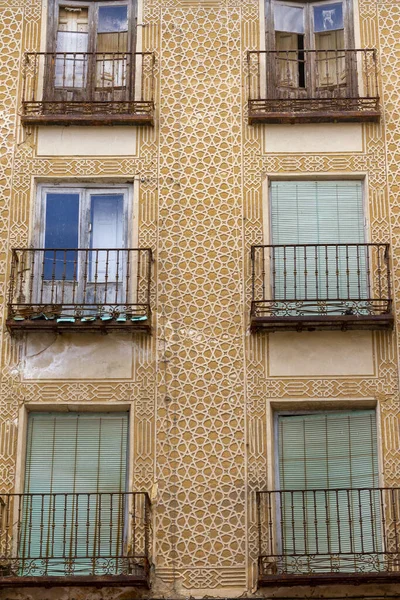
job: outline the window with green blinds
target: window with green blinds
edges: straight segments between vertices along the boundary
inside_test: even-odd
[[[271,208],[271,224],[272,244],[316,244],[363,243],[365,238],[362,181],[272,181],[270,186]]]
[[[25,481],[25,494],[33,494],[25,499],[26,518],[21,537],[21,551],[33,556],[52,557],[47,562],[47,575],[65,574],[66,562],[70,565],[73,574],[97,573],[95,568],[113,570],[115,558],[121,555],[124,542],[126,492],[128,420],[128,413],[30,413],[28,423]]]
[[[299,553],[319,555],[318,569],[324,569],[335,553],[338,557],[338,570],[351,570],[351,566],[357,553],[373,553],[381,550],[379,494],[370,490],[379,486],[378,479],[377,438],[375,411],[365,410],[334,413],[319,413],[296,415],[279,415],[278,420],[279,485],[282,492],[282,501],[280,506],[282,527],[281,536],[284,553],[289,555]]]
[[[36,493],[123,492],[126,488],[127,439],[128,431],[128,413],[54,413],[29,413],[28,428],[25,485],[25,493]]]
[[[337,244],[365,244],[365,236],[362,181],[272,181],[270,187],[271,242],[274,246],[281,245],[290,246],[285,248],[275,248],[271,267],[273,275],[273,284],[275,292],[275,299],[292,300],[296,299],[313,301],[317,300],[367,298],[368,294],[367,267],[368,259],[366,247],[351,246],[338,248]],[[293,248],[293,246],[306,244],[324,244],[330,246],[315,248]]]

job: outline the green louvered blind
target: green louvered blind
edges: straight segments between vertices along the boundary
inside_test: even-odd
[[[362,186],[361,181],[271,181],[270,193],[271,213],[271,244],[276,245],[365,243],[365,236]],[[275,249],[272,261],[272,267],[276,299],[328,299],[367,298],[367,250],[354,247],[337,249],[332,245],[329,249]]]
[[[352,561],[358,553],[376,553],[381,550],[379,493],[369,491],[378,485],[378,470],[376,421],[374,411],[366,410],[334,413],[319,413],[299,415],[282,415],[278,417],[280,490],[307,490],[307,492],[282,492],[282,543],[286,554],[294,554],[319,555],[318,569],[325,570],[334,553],[340,558],[338,568],[343,571],[351,570]],[[363,492],[349,490],[351,488],[365,488]]]
[[[126,489],[128,413],[30,413],[28,423],[25,481],[25,493],[46,494],[44,498],[35,496],[25,501],[25,519],[21,542],[21,550],[24,557],[50,557],[46,564],[46,573],[53,575],[65,572],[66,560],[74,574],[106,572],[101,568],[113,571],[116,567],[114,558],[122,553],[126,499],[122,494]],[[27,560],[26,568],[32,568]]]

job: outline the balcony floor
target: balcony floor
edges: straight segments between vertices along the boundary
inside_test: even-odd
[[[86,586],[98,588],[103,587],[143,587],[149,589],[149,579],[144,571],[142,575],[102,575],[98,576],[92,575],[87,575],[71,576],[67,575],[59,576],[10,576],[0,577],[0,588],[25,587],[43,587],[47,588],[54,587],[75,587]]]
[[[392,313],[378,315],[361,315],[293,316],[251,316],[251,320],[250,324],[252,332],[262,331],[266,332],[289,331],[343,330],[392,330],[394,325],[394,318]]]
[[[248,117],[250,125],[262,123],[273,124],[318,123],[347,122],[379,122],[381,113],[377,99],[368,100],[364,103],[361,98],[356,102],[346,103],[346,99],[335,98],[317,99],[282,99],[250,100],[248,104]]]
[[[105,101],[91,102],[48,102],[24,101],[21,119],[22,125],[81,125],[85,126],[92,125],[154,125],[154,107],[152,102],[139,101],[125,102],[109,102]]]
[[[125,321],[119,322],[115,319],[103,322],[100,318],[93,321],[83,321],[75,318],[75,322],[57,322],[57,319],[33,319],[15,320],[12,318],[7,319],[6,324],[7,329],[11,335],[21,332],[35,332],[78,333],[92,333],[97,332],[105,334],[117,331],[140,332],[151,333],[151,319],[149,314],[146,318],[141,317],[142,320],[132,320],[128,317]]]
[[[390,572],[385,572],[334,573],[306,574],[287,574],[287,573],[271,575],[261,574],[258,580],[259,587],[282,587],[305,586],[334,585],[334,584],[345,585],[380,584],[396,584],[400,583],[400,571]]]

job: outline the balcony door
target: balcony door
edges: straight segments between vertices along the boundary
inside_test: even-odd
[[[108,308],[127,301],[126,295],[128,292],[126,284],[129,266],[127,256],[127,200],[128,190],[124,188],[71,188],[67,189],[45,188],[42,192],[42,223],[40,244],[43,249],[43,256],[40,264],[36,265],[37,296],[39,304],[59,305],[64,315],[73,315],[80,306],[81,314],[90,317],[106,312]]]
[[[22,526],[19,538],[19,552],[22,575],[96,575],[117,574],[124,566],[122,562],[126,541],[126,497],[128,413],[30,413],[28,423],[25,476],[25,496],[22,505]]]
[[[135,10],[131,1],[87,2],[65,2],[61,0],[55,3],[54,17],[49,26],[53,33],[50,40],[50,51],[46,68],[45,99],[53,101],[74,102],[113,102],[133,100],[134,79],[134,67],[132,55],[135,45]]]
[[[277,507],[282,561],[283,571],[291,573],[312,573],[366,571],[379,571],[379,560],[385,560],[379,555],[382,551],[381,510],[379,493],[371,489],[379,486],[378,475],[377,440],[375,412],[371,410],[336,412],[314,413],[296,415],[279,415],[277,421],[280,500]]]
[[[365,244],[365,222],[363,206],[362,181],[272,181],[270,185],[270,217],[271,243],[270,272],[272,296],[277,302],[276,311],[285,311],[289,314],[295,310],[300,314],[314,313],[331,314],[342,314],[355,309],[362,311],[368,309],[369,287],[368,275],[369,271],[368,247],[356,244]]]
[[[266,47],[275,51],[270,57],[271,63],[268,67],[269,89],[274,90],[277,98],[292,98],[296,99],[307,98],[353,97],[356,93],[356,80],[354,75],[356,71],[355,56],[343,50],[353,48],[352,35],[350,2],[334,1],[324,1],[312,3],[291,2],[273,0],[267,3],[267,14],[271,14],[268,33],[271,43]]]

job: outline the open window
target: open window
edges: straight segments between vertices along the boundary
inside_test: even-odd
[[[132,57],[135,51],[136,39],[136,5],[134,0],[117,0],[109,2],[66,2],[62,0],[55,0],[53,12],[49,24],[47,77],[45,94],[48,99],[55,100],[82,101],[133,100],[126,95],[127,90],[133,91],[132,81],[135,67]]]
[[[353,95],[356,91],[353,86],[356,85],[354,57],[344,51],[354,49],[354,44],[351,0],[312,2],[286,2],[282,0],[269,0],[267,14],[267,48],[275,52],[271,57],[273,62],[273,76],[277,95],[290,95],[290,91],[307,96],[322,96],[332,90],[348,90],[342,94]]]

